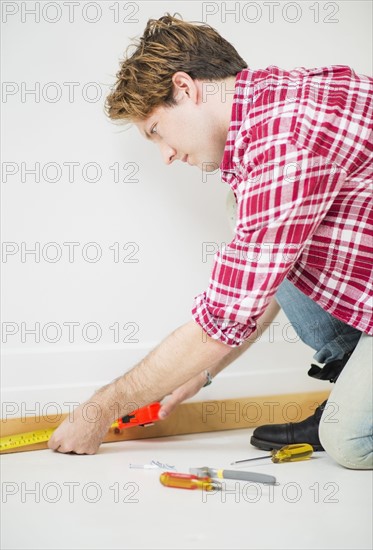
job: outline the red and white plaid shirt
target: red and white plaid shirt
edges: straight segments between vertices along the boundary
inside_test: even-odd
[[[372,213],[373,153],[373,78],[355,73],[350,67],[339,65],[307,69],[300,66],[289,72],[272,65],[263,70],[246,69],[237,74],[231,120],[221,167],[222,179],[233,189],[237,203],[237,219],[234,239],[216,253],[208,289],[194,298],[192,316],[208,335],[231,346],[239,346],[255,329],[257,320],[263,313],[285,277],[331,315],[368,334],[373,334],[372,303],[373,261],[373,217]]]

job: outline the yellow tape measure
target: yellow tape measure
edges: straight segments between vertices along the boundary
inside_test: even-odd
[[[48,429],[40,430],[7,436],[0,439],[0,453],[11,449],[43,442],[48,441],[56,428]]]
[[[11,435],[0,438],[0,453],[16,448],[35,444],[48,441],[53,433],[57,428],[52,428],[50,429],[36,430],[31,432],[21,433],[22,434]],[[117,421],[110,426],[113,428],[119,426]]]

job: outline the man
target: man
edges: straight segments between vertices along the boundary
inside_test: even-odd
[[[106,100],[109,118],[134,123],[145,137],[157,144],[167,165],[178,159],[208,172],[220,168],[223,179],[233,191],[238,205],[234,240],[216,255],[208,289],[195,298],[191,321],[178,328],[134,368],[95,393],[91,400],[75,409],[73,419],[66,419],[53,435],[47,446],[60,452],[95,453],[113,421],[133,409],[133,402],[139,407],[172,394],[160,412],[167,416],[179,402],[194,394],[250,346],[259,330],[271,323],[281,305],[302,339],[317,351],[315,358],[326,366],[321,370],[314,367],[315,375],[337,382],[328,401],[334,408],[329,412],[324,405],[302,424],[257,427],[251,442],[263,448],[276,448],[284,442],[307,441],[328,452],[339,464],[352,469],[372,468],[372,263],[372,111],[373,79],[341,66],[285,71],[273,66],[251,71],[233,47],[208,25],[193,25],[168,15],[149,22],[135,52],[122,62],[113,91]],[[100,405],[101,417],[91,423],[85,414],[90,401]]]

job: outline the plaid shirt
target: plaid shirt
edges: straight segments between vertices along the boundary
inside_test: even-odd
[[[233,189],[237,204],[237,218],[233,240],[217,252],[207,290],[194,298],[192,316],[209,336],[231,346],[238,346],[255,331],[257,320],[264,312],[285,277],[333,316],[366,333],[373,334],[372,304],[373,252],[372,182],[373,138],[373,78],[355,73],[350,67],[339,65],[307,69],[300,66],[289,72],[272,65],[263,70],[246,69],[237,74],[230,126],[221,165],[222,179]]]

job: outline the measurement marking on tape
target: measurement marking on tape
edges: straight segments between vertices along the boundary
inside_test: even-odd
[[[48,441],[56,428],[51,429],[37,430],[36,431],[7,436],[0,439],[0,452],[19,447],[24,446],[30,445],[42,442]]]
[[[0,453],[8,450],[16,448],[35,444],[48,441],[53,433],[57,428],[50,428],[52,429],[36,430],[29,432],[19,434],[11,435],[0,438]],[[113,423],[111,427],[115,427],[116,423]]]

